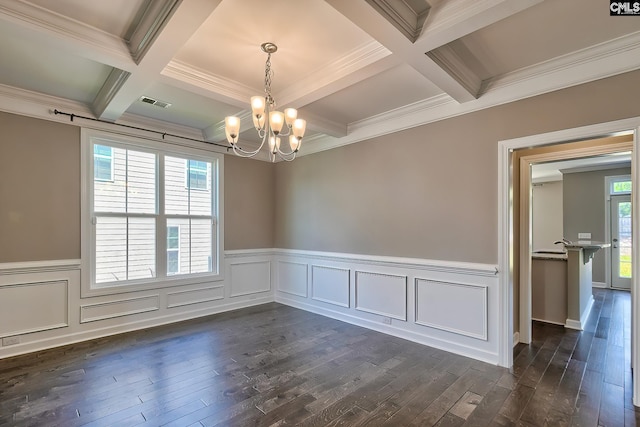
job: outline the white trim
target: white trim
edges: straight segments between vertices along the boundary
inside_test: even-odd
[[[640,332],[638,327],[640,319],[640,251],[634,250],[632,253],[632,273],[631,296],[631,360],[633,391],[633,404],[640,407]],[[634,128],[634,136],[632,160],[632,187],[637,190],[632,193],[632,241],[637,246],[640,241],[640,210],[638,202],[638,197],[640,186],[640,172],[638,168],[640,165],[640,149],[639,145],[640,125],[640,120],[636,119],[636,125]]]
[[[22,273],[30,273],[45,272],[74,269],[75,270],[80,269],[81,263],[81,259],[68,259],[66,260],[54,260],[36,261],[0,263],[0,275]]]
[[[571,319],[566,319],[565,327],[570,329],[583,330],[587,320],[591,312],[594,303],[594,299],[592,295],[590,295],[589,301],[579,320]]]
[[[618,175],[614,176],[605,176],[605,237],[604,242],[611,242],[611,186],[613,182],[626,181],[632,179],[631,175]],[[597,282],[592,283],[594,287],[613,287],[612,266],[613,268],[611,247],[603,248],[605,255],[605,283],[601,286],[596,285]],[[633,194],[633,184],[631,193],[619,193],[615,195]]]
[[[453,261],[433,260],[417,258],[412,258],[357,254],[288,249],[272,249],[275,255],[293,256],[298,257],[328,260],[337,260],[347,262],[352,262],[381,265],[388,267],[393,267],[404,268],[409,267],[437,271],[493,277],[497,274],[498,267],[493,264],[484,264]]]
[[[520,339],[519,336],[519,332],[515,332],[513,335],[513,347],[515,348],[516,345],[519,344]]]
[[[553,324],[554,325],[565,326],[565,323],[547,320],[548,319],[540,319],[532,317],[531,320],[543,323]]]
[[[610,286],[605,282],[601,282],[593,281],[592,283],[592,287],[597,288],[607,288]]]

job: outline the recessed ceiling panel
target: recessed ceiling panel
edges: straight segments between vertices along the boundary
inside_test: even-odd
[[[106,32],[120,37],[125,38],[131,26],[139,17],[139,13],[143,11],[151,1],[149,0],[117,0],[99,1],[77,0],[30,0],[30,2],[59,14],[87,24]]]
[[[379,114],[441,94],[441,90],[408,65],[402,65],[386,71],[356,84],[304,107],[304,111],[309,111],[315,114],[326,117],[334,121],[347,124]]]
[[[521,12],[482,29],[460,39],[481,64],[482,70],[475,70],[481,79],[497,76],[529,66],[633,32],[640,31],[640,19],[632,16],[614,17],[609,16],[609,4],[603,1],[567,0],[547,0]]]
[[[108,66],[54,48],[43,43],[34,43],[22,28],[15,28],[11,23],[3,23],[0,27],[0,58],[4,58],[0,63],[0,83],[88,104],[93,102],[98,92],[104,83],[112,68]]]
[[[266,54],[261,51],[260,45],[265,42],[274,42],[278,47],[278,51],[272,55],[271,63],[273,72],[272,86],[275,92],[306,77],[312,73],[323,69],[372,39],[323,0],[292,1],[288,0],[247,0],[241,1],[223,0],[205,23],[183,47],[175,59],[203,70],[209,70],[212,74],[261,90],[263,86]]]

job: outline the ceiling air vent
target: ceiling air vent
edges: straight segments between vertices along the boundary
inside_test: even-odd
[[[167,108],[172,105],[171,104],[166,102],[154,99],[146,96],[142,96],[140,99],[141,102],[153,105],[159,107],[163,108]]]

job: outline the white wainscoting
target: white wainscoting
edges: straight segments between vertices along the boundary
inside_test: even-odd
[[[355,271],[355,283],[356,291],[355,306],[356,310],[367,312],[404,321],[407,321],[407,277],[395,275],[370,272],[366,271]]]
[[[417,278],[416,283],[416,323],[418,324],[480,339],[487,340],[487,285],[476,285],[428,280]],[[451,307],[458,307],[454,312]]]
[[[350,307],[350,269],[332,267],[317,265],[312,265],[311,274],[312,299],[326,303],[348,308]]]
[[[491,363],[498,363],[498,282],[495,265],[278,249],[225,251],[225,280],[121,294],[80,298],[80,260],[50,262],[0,264],[0,300],[4,291],[14,303],[25,305],[20,300],[41,305],[46,298],[52,311],[44,314],[44,318],[22,318],[8,310],[0,310],[1,333],[18,338],[18,344],[0,347],[0,358],[128,331],[156,326],[274,301],[431,346]],[[33,306],[28,306],[25,311],[34,312]],[[47,289],[44,295],[38,292]]]
[[[11,263],[0,263],[0,338],[12,337],[0,342],[0,358],[2,358],[86,340],[190,319],[274,301],[274,293],[271,286],[273,251],[269,249],[226,251],[224,259],[225,281],[202,281],[189,285],[164,287],[152,290],[125,292],[116,294],[81,298],[81,260],[63,260]]]
[[[81,315],[80,318],[80,323],[92,322],[143,313],[159,310],[160,306],[159,294],[146,296],[134,297],[101,303],[89,304],[84,304],[80,306]]]
[[[173,308],[182,307],[188,305],[199,304],[219,300],[224,298],[224,285],[218,285],[216,286],[178,291],[174,292],[169,292],[167,295],[167,308]]]
[[[2,320],[0,324],[0,338],[16,335],[38,332],[58,328],[67,327],[69,323],[68,316],[68,292],[69,284],[67,279],[38,282],[16,283],[6,282],[0,284],[0,311]]]
[[[306,263],[283,261],[278,260],[277,263],[278,267],[277,274],[278,285],[277,290],[281,292],[300,297],[307,298],[308,294],[308,264]]]
[[[271,263],[268,259],[262,261],[234,263],[230,265],[230,296],[234,297],[270,291],[271,287],[270,279],[271,275]]]
[[[495,265],[336,253],[280,249],[274,249],[274,261],[277,265],[275,301],[288,305],[469,357],[495,364],[499,363],[498,282]],[[311,294],[307,293],[307,271],[311,271]]]

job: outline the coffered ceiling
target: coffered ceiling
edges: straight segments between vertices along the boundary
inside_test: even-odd
[[[279,45],[272,57],[272,91],[279,107],[296,107],[309,124],[300,154],[312,153],[450,117],[640,68],[640,17],[610,17],[607,2],[591,0],[269,0],[0,0],[0,109],[57,120],[51,113],[55,109],[121,123],[133,124],[213,142],[225,143],[223,121],[228,114],[246,117],[249,97],[263,92],[265,55],[259,45],[268,41]],[[243,120],[241,144],[256,142],[250,118]],[[143,95],[172,105],[163,108],[140,101]]]

